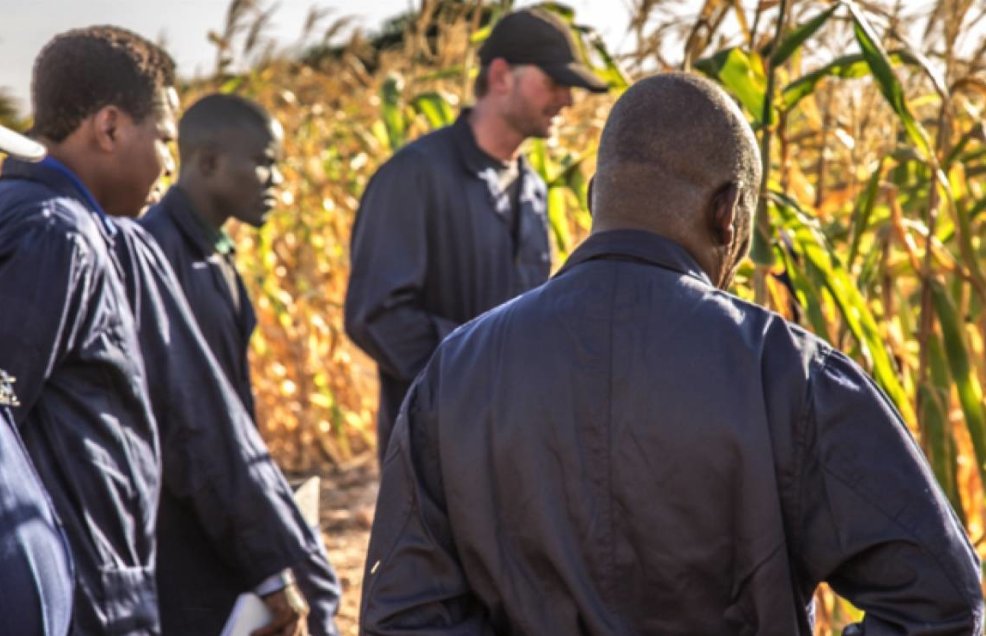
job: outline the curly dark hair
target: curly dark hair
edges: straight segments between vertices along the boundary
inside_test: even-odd
[[[175,64],[172,58],[161,48],[131,31],[115,26],[93,26],[87,28],[71,30],[55,36],[40,52],[34,63],[31,92],[34,115],[33,134],[58,142],[62,141],[76,129],[83,120],[105,106],[114,104],[140,123],[154,110],[159,90],[175,83]]]

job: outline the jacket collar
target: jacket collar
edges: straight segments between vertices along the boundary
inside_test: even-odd
[[[83,182],[63,163],[51,156],[47,156],[41,162],[31,163],[17,160],[9,157],[4,161],[1,179],[23,179],[41,183],[64,196],[72,198],[84,204],[98,219],[101,230],[107,238],[112,238],[119,231],[112,219],[103,209]]]
[[[468,121],[470,109],[466,108],[460,114],[452,126],[452,133],[457,151],[467,172],[485,183],[493,209],[502,221],[508,217],[512,203],[506,193],[501,187],[496,171],[491,168],[489,161],[484,161],[483,152],[476,141],[474,133]],[[518,178],[520,182],[519,202],[522,207],[538,201],[541,197],[541,180],[534,171],[524,155],[520,154],[518,158]],[[533,212],[539,215],[544,215],[543,206],[533,203]]]
[[[714,286],[710,278],[683,247],[671,240],[648,231],[627,229],[606,231],[591,235],[576,249],[555,276],[560,276],[582,263],[592,260],[601,259],[608,260],[629,259],[639,261],[690,276],[710,286]]]
[[[221,230],[217,231],[207,225],[205,221],[199,216],[187,194],[178,186],[172,186],[168,191],[160,203],[163,210],[174,222],[180,231],[204,257],[208,257],[217,252],[225,255],[234,253],[233,243],[227,234]]]
[[[452,131],[461,157],[468,172],[482,178],[489,167],[482,159],[484,152],[478,145],[468,119],[471,108],[464,108],[452,125]],[[521,176],[531,171],[531,167],[524,155],[520,154],[518,158]]]

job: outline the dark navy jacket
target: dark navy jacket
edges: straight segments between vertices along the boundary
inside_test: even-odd
[[[66,538],[50,507],[48,498],[14,427],[13,420],[6,408],[0,407],[0,635],[66,636],[70,627],[74,581],[70,551]],[[0,378],[0,404],[11,404],[12,400],[3,399],[14,395]]]
[[[117,219],[118,235],[114,245],[125,276],[128,298],[135,314],[142,353],[147,369],[151,400],[161,433],[163,484],[158,529],[159,552],[158,579],[162,623],[165,634],[185,636],[213,636],[219,633],[239,593],[249,591],[270,575],[292,567],[311,607],[310,632],[317,636],[336,633],[333,619],[338,607],[340,589],[317,534],[303,519],[290,489],[247,412],[204,341],[167,259],[144,229],[131,219]]]
[[[345,307],[345,326],[350,337],[378,363],[381,389],[377,432],[382,456],[396,413],[412,379],[421,370],[441,340],[457,326],[487,310],[546,281],[551,267],[547,229],[545,184],[523,159],[521,164],[517,240],[512,237],[508,220],[510,201],[492,169],[486,169],[465,113],[451,126],[435,131],[404,147],[379,169],[368,185],[356,217],[352,239],[352,267]]]
[[[192,310],[200,330],[219,364],[250,413],[254,414],[254,401],[251,384],[247,345],[256,326],[256,318],[243,281],[230,264],[227,269],[234,274],[239,302],[234,302],[224,272],[226,264],[220,262],[228,256],[218,253],[214,245],[205,238],[205,231],[188,198],[181,189],[173,186],[162,200],[139,219],[139,223],[153,236],[170,263]]]
[[[20,405],[13,411],[25,444],[66,529],[76,564],[74,632],[80,634],[157,634],[159,626],[153,568],[156,513],[160,480],[157,432],[149,406],[144,370],[119,268],[112,251],[114,229],[82,186],[50,159],[39,165],[6,159],[0,185],[0,366],[15,377]]]
[[[570,634],[622,635],[643,634],[811,634],[811,594],[823,580],[865,612],[864,634],[979,635],[984,623],[977,557],[914,441],[887,398],[854,363],[816,338],[768,311],[718,290],[679,245],[640,231],[616,231],[590,236],[553,280],[457,330],[446,339],[408,394],[385,461],[364,579],[361,632],[369,635]]]

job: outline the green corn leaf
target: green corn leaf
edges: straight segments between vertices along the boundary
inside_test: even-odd
[[[806,276],[798,265],[789,251],[778,246],[777,251],[783,262],[787,273],[794,287],[797,300],[800,306],[805,310],[809,324],[815,333],[827,339],[830,338],[828,322],[824,314],[821,295],[816,285]]]
[[[856,341],[876,380],[895,404],[907,422],[914,423],[916,419],[910,400],[899,378],[899,374],[872,313],[851,275],[839,262],[814,221],[800,207],[796,201],[779,192],[770,192],[771,201],[775,206],[782,225],[792,236],[795,248],[804,260],[803,267],[816,275],[830,294],[850,332]]]
[[[783,88],[781,92],[781,101],[785,110],[790,110],[802,99],[813,93],[821,81],[829,77],[847,79],[861,78],[873,73],[863,54],[857,53],[839,57],[824,66],[793,81]],[[887,60],[894,65],[904,64],[922,66],[919,58],[912,53],[902,49],[898,49],[887,53]]]
[[[693,68],[698,71],[701,72],[711,79],[718,80],[720,71],[726,63],[731,53],[736,47],[732,47],[723,49],[708,57],[702,58],[693,63]]]
[[[415,81],[420,83],[443,80],[454,79],[459,79],[465,71],[464,66],[456,65],[457,66],[446,67],[433,71],[424,73],[416,77]]]
[[[572,24],[575,18],[575,12],[572,7],[563,3],[550,1],[548,2],[543,2],[537,5],[537,9],[542,9],[556,15],[568,24]]]
[[[936,93],[942,98],[946,98],[950,92],[943,74],[941,70],[933,64],[924,54],[919,51],[904,49],[898,49],[896,52],[897,56],[902,63],[918,68],[928,77],[935,89]]]
[[[576,170],[571,173],[566,185],[573,194],[578,204],[574,212],[575,220],[580,228],[584,230],[589,230],[591,226],[591,216],[589,208],[588,191],[588,181],[581,170]]]
[[[223,83],[219,89],[219,92],[226,94],[235,93],[243,84],[245,79],[241,74],[230,78]]]
[[[455,114],[447,99],[438,93],[433,91],[429,91],[418,95],[412,100],[411,105],[415,111],[425,116],[433,130],[453,123],[455,119]]]
[[[554,173],[551,159],[548,155],[547,149],[543,140],[539,139],[534,139],[530,141],[526,157],[532,168],[546,183],[551,183],[552,180],[549,172]]]
[[[976,201],[976,204],[969,210],[968,215],[968,219],[970,222],[975,219],[986,210],[986,198]]]
[[[970,363],[969,353],[964,332],[964,324],[955,308],[944,287],[939,282],[933,282],[931,287],[933,303],[941,327],[945,349],[945,354],[973,445],[980,477],[986,484],[986,410],[984,410],[982,389],[978,379]]]
[[[882,156],[880,161],[869,180],[853,211],[851,223],[851,238],[850,247],[847,259],[847,269],[851,272],[855,263],[858,252],[860,239],[867,228],[876,202],[880,183],[886,159]]]
[[[569,230],[568,219],[565,213],[566,203],[566,189],[562,187],[550,187],[547,193],[547,214],[550,226],[553,234],[560,259],[564,260],[568,255],[572,242],[571,234]]]
[[[803,76],[784,87],[781,92],[781,101],[785,109],[790,110],[802,99],[813,93],[820,82],[827,77],[848,78],[856,78],[866,76],[869,72],[869,68],[861,54],[853,54],[840,57],[820,68]]]
[[[920,420],[923,441],[927,451],[929,461],[939,483],[948,496],[953,507],[960,515],[964,512],[958,490],[954,468],[956,460],[956,449],[951,433],[948,420],[948,409],[951,381],[942,343],[937,334],[932,334],[926,344],[927,348],[930,374],[929,381],[919,388],[921,409]]]
[[[964,132],[958,142],[952,147],[943,163],[943,167],[947,169],[957,161],[967,161],[970,154],[965,152],[970,142],[983,137],[983,128],[981,123],[978,122],[968,130]],[[981,150],[978,154],[981,156],[985,153]]]
[[[757,53],[747,53],[738,48],[731,49],[718,73],[718,79],[725,88],[738,99],[758,125],[762,123],[767,82],[762,59]]]
[[[600,36],[594,33],[590,38],[590,45],[602,61],[603,65],[602,69],[593,67],[593,71],[608,83],[611,88],[621,91],[629,87],[630,81],[608,49]]]
[[[821,26],[825,24],[835,11],[839,8],[839,4],[834,4],[807,22],[803,24],[790,33],[770,55],[771,64],[776,67],[781,65],[791,57],[806,40],[816,33]]]
[[[698,60],[693,66],[711,79],[716,80],[734,96],[738,99],[754,120],[756,127],[762,123],[767,80],[762,58],[756,53],[749,53],[738,47],[732,47],[721,51],[709,57]]]
[[[470,43],[474,45],[483,43],[489,36],[492,31],[493,25],[493,21],[491,23],[473,32],[470,36]]]
[[[845,4],[849,9],[853,22],[855,36],[865,60],[883,95],[900,120],[908,136],[918,149],[925,160],[933,160],[933,151],[927,134],[911,113],[905,97],[902,85],[893,70],[890,59],[865,16],[852,0],[846,0]]]
[[[401,95],[404,83],[400,77],[392,75],[387,78],[381,87],[381,116],[385,126],[391,150],[396,150],[402,146],[406,139],[406,121],[403,111]]]

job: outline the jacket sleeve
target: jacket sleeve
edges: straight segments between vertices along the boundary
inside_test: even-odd
[[[427,372],[413,385],[399,415],[382,468],[381,483],[365,567],[360,618],[360,633],[369,636],[391,636],[417,634],[436,636],[492,636],[495,632],[487,621],[485,611],[471,591],[459,561],[445,507],[435,428],[437,418],[427,405]]]
[[[840,354],[831,351],[813,375],[810,388],[810,410],[803,433],[800,525],[791,551],[812,582],[827,581],[835,591],[866,612],[861,623],[853,628],[868,636],[915,634],[930,636],[981,634],[983,626],[983,600],[980,588],[978,559],[952,509],[936,483],[923,455],[889,400],[855,364]]]
[[[77,342],[83,333],[88,333],[87,322],[97,319],[96,313],[87,310],[89,301],[103,293],[106,281],[95,261],[99,257],[83,236],[60,224],[55,218],[46,223],[25,223],[19,228],[0,229],[0,367],[14,378],[13,388],[20,405],[11,410],[20,424],[37,400],[45,383],[65,352],[81,344]]]
[[[346,333],[390,376],[408,382],[421,370],[441,340],[457,326],[455,322],[427,311],[422,297],[429,259],[429,249],[440,248],[428,243],[428,228],[437,206],[443,205],[428,173],[427,159],[408,147],[400,152],[380,168],[371,180],[362,199],[355,221],[351,249],[351,273],[345,306]]]
[[[267,577],[289,566],[294,569],[314,611],[325,617],[329,633],[335,633],[331,622],[339,601],[338,583],[315,533],[304,521],[289,487],[248,414],[206,345],[167,261],[151,238],[142,235],[136,240],[128,263],[130,293],[137,311],[139,337],[147,371],[151,401],[162,439],[163,487],[192,508],[218,554],[252,587]],[[134,236],[135,226],[121,224],[122,230]]]

